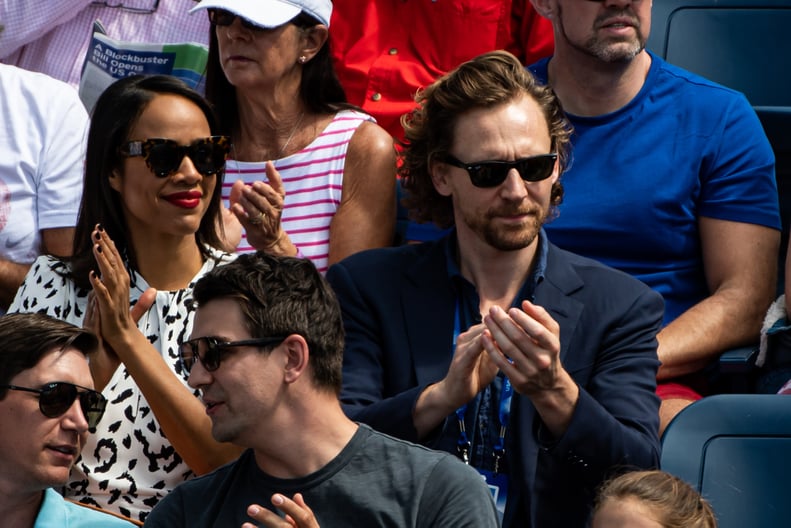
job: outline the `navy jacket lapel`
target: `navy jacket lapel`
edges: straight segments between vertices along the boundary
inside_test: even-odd
[[[535,294],[535,304],[545,307],[549,313],[557,322],[561,329],[561,362],[565,365],[569,350],[569,344],[578,324],[584,305],[571,296],[576,291],[584,287],[584,283],[559,248],[550,243],[544,280],[537,286]]]

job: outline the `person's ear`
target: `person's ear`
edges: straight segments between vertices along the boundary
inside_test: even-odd
[[[550,175],[550,180],[553,184],[557,182],[559,180],[560,176],[560,159],[556,159],[554,165],[553,171],[551,177]]]
[[[554,13],[554,4],[553,0],[529,0],[537,13],[545,18],[552,20]]]
[[[441,196],[450,196],[452,193],[449,181],[448,168],[449,168],[447,164],[431,158],[428,168],[435,189]]]
[[[292,334],[282,343],[283,351],[285,355],[284,380],[287,383],[295,383],[307,370],[310,356],[308,344],[303,337],[296,334]]]
[[[120,170],[116,168],[117,169],[113,169],[108,179],[111,188],[120,193],[121,187],[121,175]]]
[[[319,23],[318,25],[303,29],[302,45],[298,60],[299,64],[304,64],[312,59],[326,43],[329,35],[327,26]]]

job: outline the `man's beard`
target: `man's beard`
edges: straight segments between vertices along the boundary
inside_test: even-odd
[[[468,227],[472,231],[482,238],[488,245],[500,251],[515,251],[523,249],[531,245],[536,238],[548,214],[546,210],[536,208],[506,207],[491,209],[482,214],[477,210],[471,214],[462,212],[462,219]],[[526,224],[522,223],[518,225],[497,225],[494,221],[495,217],[521,215],[530,214]]]
[[[610,39],[606,40],[601,39],[595,34],[582,44],[577,44],[568,38],[563,22],[562,11],[559,6],[558,15],[561,31],[565,39],[572,47],[585,54],[607,63],[627,63],[633,60],[645,47],[647,36],[643,34],[639,19],[632,13],[626,10],[618,12],[611,12],[597,18],[594,22],[594,28],[598,29],[604,21],[621,16],[630,18],[636,33],[634,38],[615,40]]]

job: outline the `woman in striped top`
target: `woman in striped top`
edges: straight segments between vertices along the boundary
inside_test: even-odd
[[[218,111],[223,132],[232,137],[233,147],[227,166],[228,179],[222,189],[231,213],[224,217],[231,244],[241,238],[238,251],[258,249],[280,255],[303,255],[311,259],[322,272],[331,264],[359,250],[392,244],[395,224],[395,153],[391,136],[368,116],[349,104],[333,70],[328,45],[328,28],[332,5],[330,0],[266,0],[254,2],[235,0],[202,0],[193,10],[207,9],[211,27],[206,93]]]

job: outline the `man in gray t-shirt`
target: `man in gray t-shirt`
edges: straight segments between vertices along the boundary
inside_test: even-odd
[[[446,527],[497,528],[497,513],[489,489],[478,473],[452,456],[390,437],[347,419],[339,404],[343,347],[343,324],[335,295],[316,268],[307,260],[257,254],[240,255],[233,263],[218,267],[197,282],[193,295],[198,305],[191,338],[180,346],[181,365],[189,375],[189,384],[201,391],[215,439],[248,448],[237,461],[179,486],[157,505],[147,518],[146,527],[240,526],[254,522],[266,527],[291,526],[306,528],[340,526]]]

